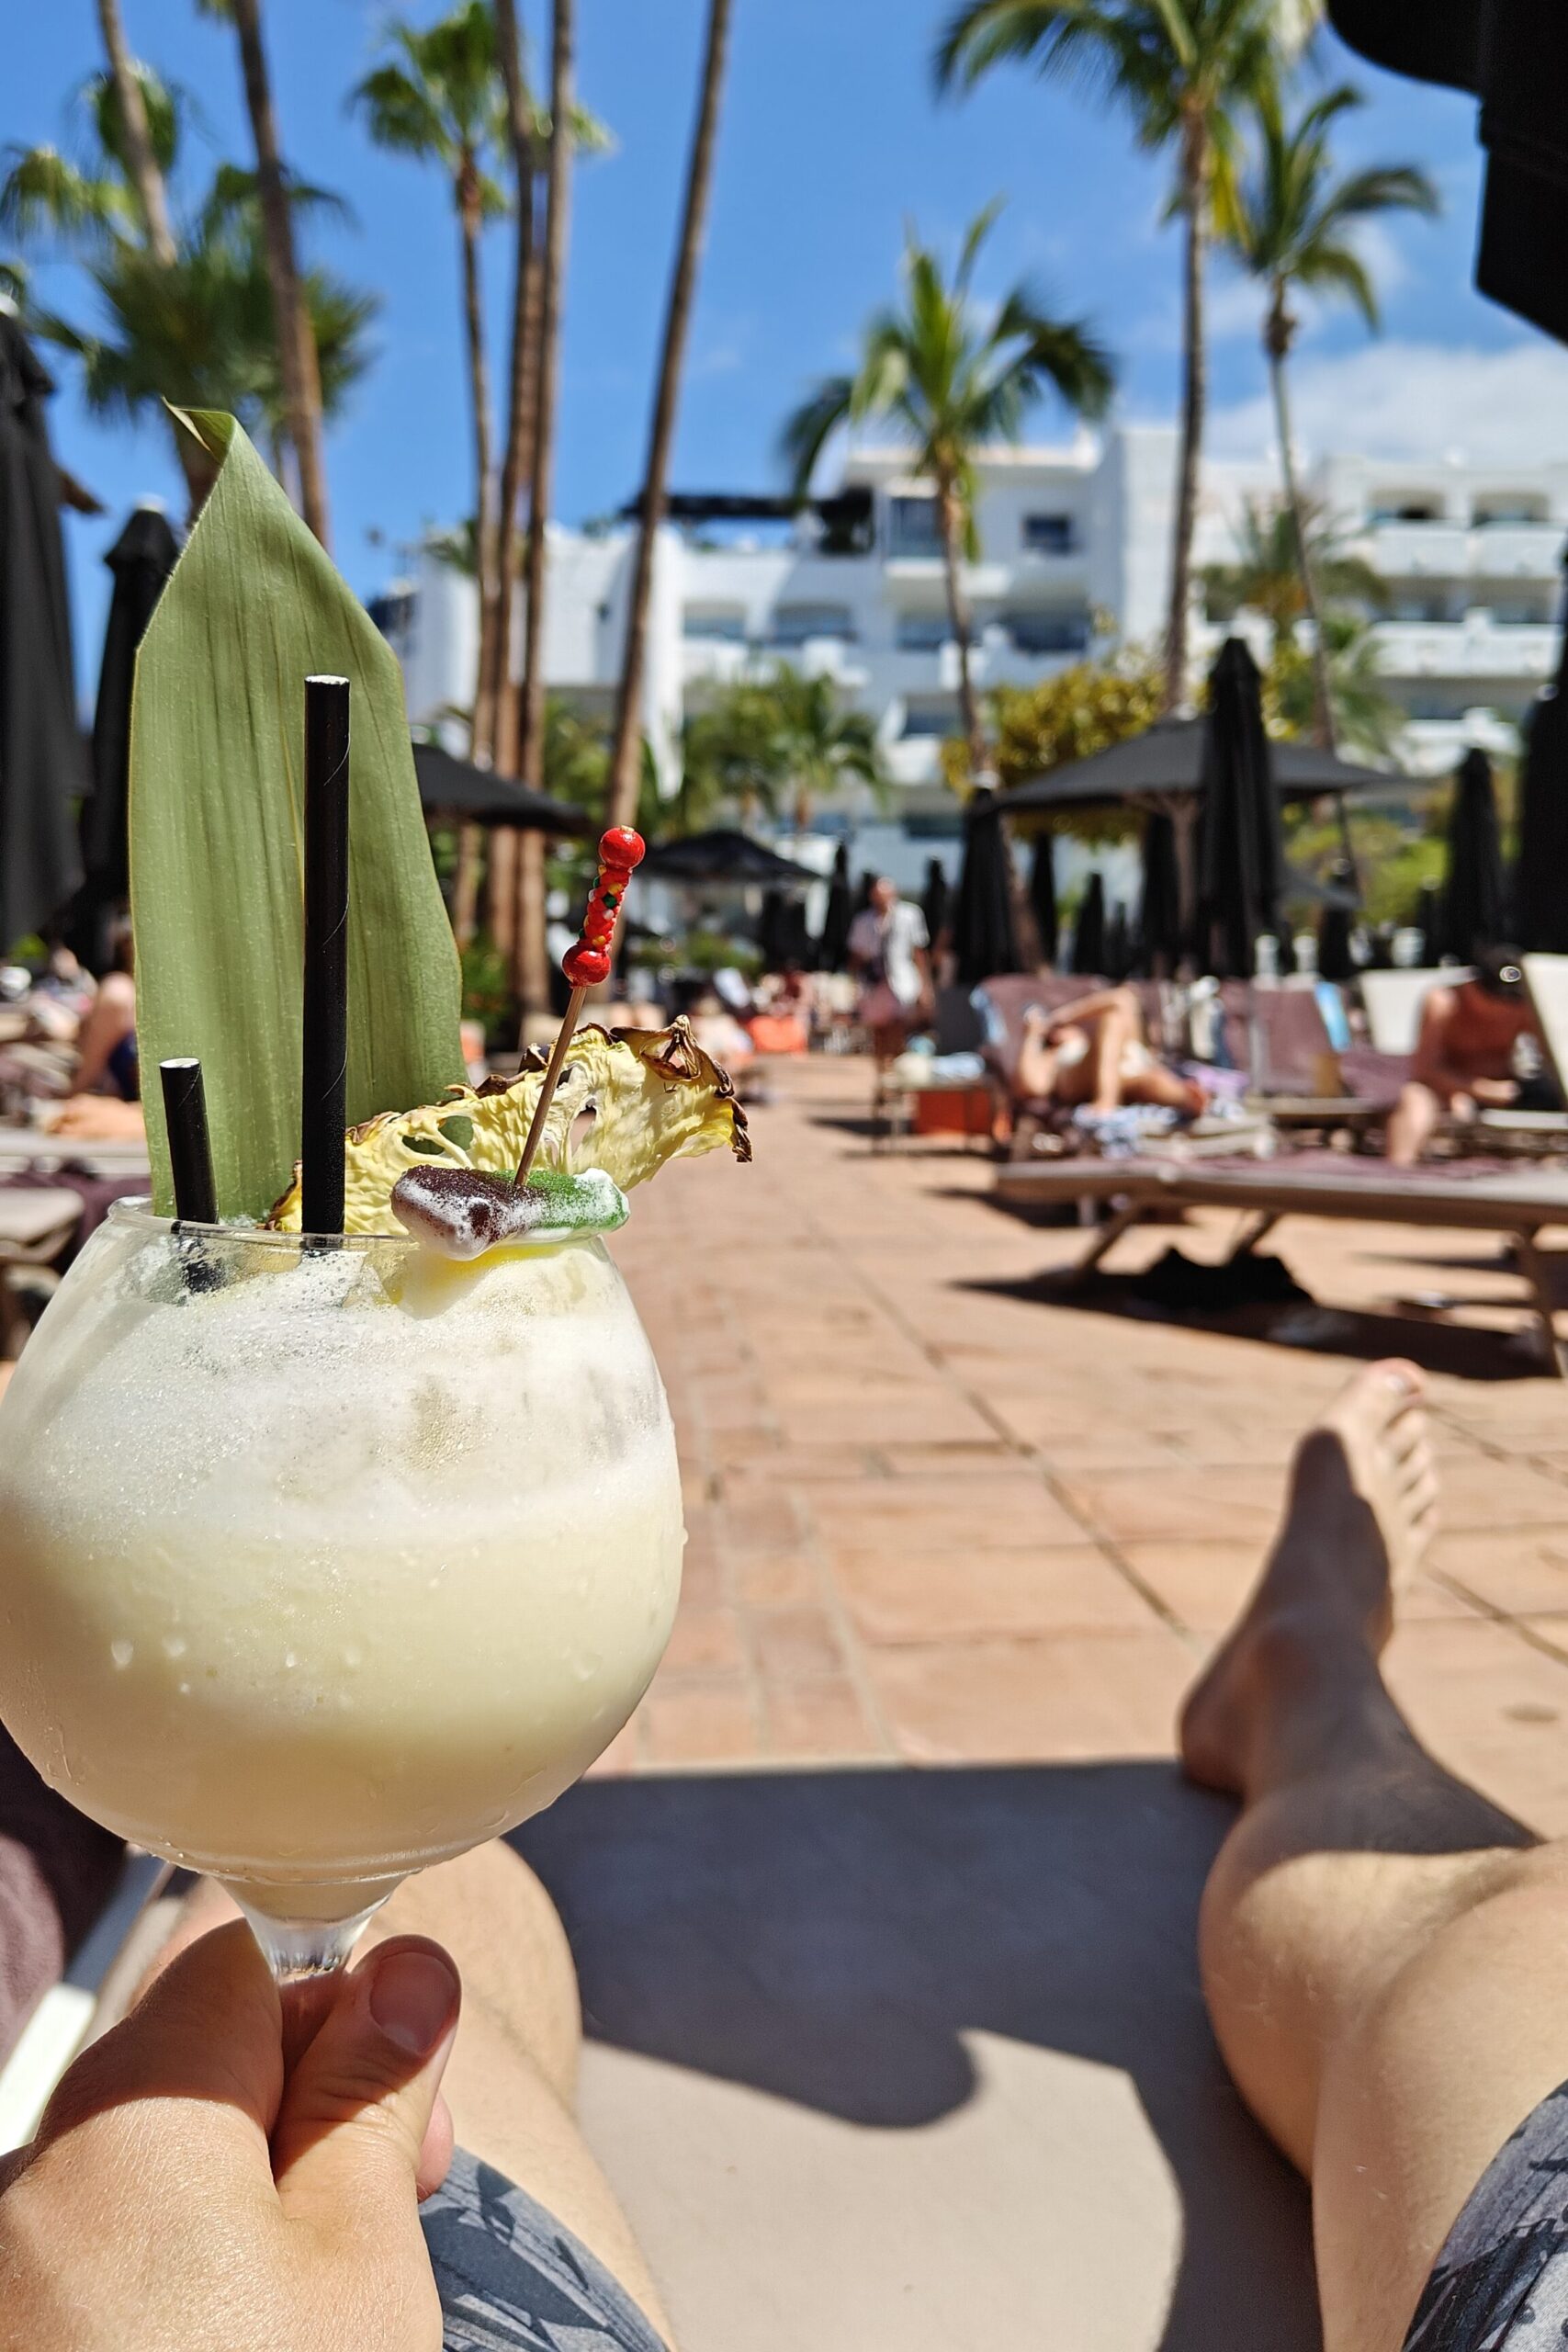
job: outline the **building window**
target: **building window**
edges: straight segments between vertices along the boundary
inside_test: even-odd
[[[958,716],[955,705],[948,701],[925,703],[912,701],[906,704],[901,733],[905,739],[942,739],[958,732]]]
[[[682,635],[687,640],[744,643],[746,639],[746,619],[743,612],[737,609],[706,609],[688,606],[682,614]]]
[[[1540,525],[1549,520],[1545,498],[1530,493],[1502,493],[1477,498],[1472,517],[1474,527],[1481,528]]]
[[[893,496],[889,502],[888,543],[889,554],[896,557],[934,557],[942,553],[937,503],[933,496]]]
[[[1091,638],[1089,615],[1083,611],[1016,611],[1003,616],[1003,626],[1014,649],[1023,653],[1043,655],[1086,652]]]
[[[894,640],[898,650],[912,652],[939,652],[950,642],[952,636],[951,623],[946,614],[904,614],[897,617]]]
[[[1026,552],[1048,556],[1064,556],[1075,551],[1077,542],[1074,516],[1064,513],[1038,513],[1024,514],[1021,527],[1022,546]]]
[[[369,600],[367,608],[369,617],[383,636],[395,644],[400,644],[412,635],[416,612],[416,593],[412,590],[394,589]]]
[[[1550,598],[1498,595],[1487,599],[1486,607],[1493,625],[1502,628],[1550,626],[1554,616]]]
[[[814,639],[831,639],[845,642],[854,641],[856,633],[849,607],[839,605],[801,604],[781,605],[775,608],[768,625],[768,642],[773,646],[797,647]]]
[[[1396,622],[1408,625],[1446,624],[1453,617],[1449,600],[1446,595],[1439,594],[1402,593],[1394,594],[1386,609],[1386,616]]]
[[[1375,497],[1368,502],[1368,524],[1373,527],[1385,525],[1420,525],[1440,523],[1444,518],[1442,503],[1439,498],[1419,494],[1393,493],[1385,497]]]

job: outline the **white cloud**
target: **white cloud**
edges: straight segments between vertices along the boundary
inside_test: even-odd
[[[1542,342],[1521,342],[1496,351],[1390,339],[1335,356],[1303,356],[1292,369],[1295,435],[1310,453],[1350,450],[1381,457],[1439,457],[1453,451],[1476,463],[1568,458],[1568,352]],[[1247,401],[1220,407],[1212,415],[1208,445],[1216,456],[1266,456],[1273,443],[1272,410],[1265,390]]]

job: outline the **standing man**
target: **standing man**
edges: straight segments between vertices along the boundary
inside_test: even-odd
[[[935,1009],[926,920],[919,905],[900,899],[893,879],[882,875],[872,885],[869,905],[852,922],[847,943],[851,970],[863,984],[858,1016],[870,1033],[879,1073],[902,1052],[912,1031],[931,1022]]]

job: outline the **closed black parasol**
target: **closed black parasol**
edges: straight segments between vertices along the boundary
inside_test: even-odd
[[[1175,828],[1171,817],[1157,811],[1146,820],[1143,842],[1142,882],[1136,926],[1136,957],[1139,967],[1156,978],[1172,978],[1181,960],[1184,944],[1181,927],[1180,891]]]
[[[841,972],[847,966],[848,936],[854,910],[849,870],[847,843],[840,842],[836,850],[829,885],[821,931],[817,943],[818,968],[827,972]]]
[[[63,546],[60,522],[61,481],[49,446],[43,402],[54,388],[15,318],[0,309],[0,956],[57,915],[76,889],[82,877],[74,806],[86,783],[76,713]]]
[[[1032,851],[1029,885],[1029,899],[1038,934],[1042,959],[1047,966],[1055,966],[1059,948],[1060,920],[1055,874],[1054,834],[1044,828],[1036,836]]]
[[[1512,929],[1515,939],[1529,952],[1568,953],[1568,626],[1565,622],[1562,660],[1557,682],[1538,696],[1529,718],[1520,784],[1518,846],[1514,876]]]
[[[1256,942],[1263,934],[1279,934],[1283,865],[1278,803],[1262,713],[1259,673],[1247,644],[1233,636],[1223,646],[1211,674],[1204,794],[1199,832],[1199,914],[1201,955],[1206,968],[1222,977],[1251,977]]]
[[[989,978],[1021,969],[1011,910],[1008,848],[1002,831],[996,793],[985,787],[976,790],[970,803],[964,860],[951,922],[957,982],[971,988]]]
[[[942,860],[934,856],[928,859],[925,883],[920,902],[930,944],[935,950],[948,926],[952,894]]]
[[[1074,975],[1091,976],[1106,974],[1107,919],[1103,877],[1098,869],[1091,874],[1075,922],[1070,967]]]
[[[109,957],[108,926],[116,910],[129,896],[128,797],[131,699],[136,652],[179,552],[178,542],[162,507],[152,501],[140,503],[103,560],[112,574],[113,585],[100,666],[91,747],[92,793],[82,812],[81,844],[85,880],[72,917],[76,953],[92,970],[104,971]]]
[[[1437,955],[1469,963],[1482,948],[1500,943],[1506,935],[1504,879],[1499,825],[1491,764],[1484,752],[1473,747],[1465,756],[1457,777],[1448,831],[1448,866],[1438,908]]]

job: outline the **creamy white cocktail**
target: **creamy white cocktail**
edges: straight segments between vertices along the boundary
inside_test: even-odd
[[[358,1915],[402,1874],[501,1832],[550,1802],[602,1751],[635,1707],[660,1657],[676,1606],[683,1532],[674,1441],[658,1369],[615,1265],[596,1235],[498,1250],[459,1264],[400,1239],[354,1235],[322,1250],[283,1234],[225,1230],[182,1236],[139,1206],[118,1204],[70,1272],[16,1372],[0,1415],[0,1714],[49,1783],[124,1837],[225,1880],[255,1913],[303,1922]]]

